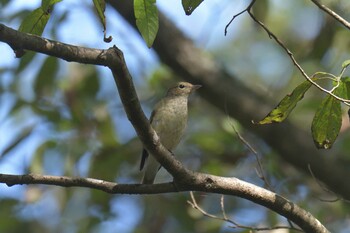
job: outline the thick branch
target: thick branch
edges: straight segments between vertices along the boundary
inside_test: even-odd
[[[76,178],[61,176],[53,176],[32,174],[26,175],[16,175],[0,174],[0,183],[4,183],[10,186],[18,184],[42,184],[66,187],[85,187],[95,189],[114,194],[155,194],[182,191],[198,191],[238,196],[239,197],[250,200],[258,204],[266,207],[284,216],[294,222],[306,232],[319,232],[325,233],[329,231],[316,219],[309,213],[285,198],[265,189],[235,178],[228,178],[220,177],[198,173],[195,173],[196,180],[191,183],[183,184],[176,188],[173,183],[154,184],[150,185],[132,184],[119,184],[91,178]]]
[[[20,175],[0,174],[0,183],[4,183],[9,186],[17,185],[30,184],[41,184],[58,186],[65,187],[84,187],[98,190],[109,193],[116,194],[157,194],[164,193],[177,192],[172,183],[155,184],[151,186],[149,184],[148,186],[137,184],[119,184],[102,180],[90,178],[60,176],[42,175],[34,174]]]
[[[245,127],[258,135],[266,141],[283,159],[309,174],[308,167],[310,165],[316,177],[323,182],[336,193],[342,196],[346,199],[350,199],[350,186],[346,179],[342,178],[349,176],[348,169],[336,160],[326,157],[326,152],[318,150],[314,147],[312,139],[310,135],[300,130],[288,121],[284,123],[266,126],[252,125],[251,120],[258,119],[266,115],[273,107],[265,97],[254,92],[245,86],[239,81],[241,79],[228,74],[225,69],[221,67],[211,58],[205,53],[196,47],[193,42],[189,39],[168,20],[165,16],[160,13],[159,31],[154,44],[154,48],[161,60],[173,70],[173,72],[184,79],[194,83],[202,84],[204,87],[199,90],[199,94],[210,103],[225,113],[236,119]],[[132,26],[136,28],[134,15],[133,14],[132,2],[108,1]],[[332,155],[339,157],[345,157],[345,155]]]
[[[120,94],[121,99],[129,119],[133,125],[145,147],[149,150],[174,177],[176,184],[142,185],[124,185],[92,179],[30,175],[19,176],[11,175],[0,175],[0,181],[9,185],[20,184],[38,183],[65,186],[66,187],[76,186],[83,187],[89,187],[105,191],[111,193],[143,193],[172,192],[176,190],[183,191],[199,191],[217,193],[238,196],[247,199],[271,209],[294,222],[307,232],[328,232],[326,228],[316,219],[312,215],[288,200],[276,194],[264,189],[235,178],[226,178],[192,172],[187,170],[161,145],[157,136],[143,113],[134,88],[131,77],[124,61],[123,54],[115,47],[105,50],[101,50],[82,48],[81,52],[79,47],[67,45],[35,36],[27,34],[16,32],[12,29],[0,24],[0,41],[4,41],[14,48],[30,50],[52,55],[65,60],[81,62],[80,54],[84,51],[83,60],[84,63],[107,66],[111,69]],[[60,45],[64,47],[61,48],[62,54],[54,48]],[[35,40],[38,43],[32,43],[31,40]],[[11,38],[7,35],[12,35],[15,37]]]

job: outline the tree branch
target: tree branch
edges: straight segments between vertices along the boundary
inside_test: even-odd
[[[251,201],[258,204],[266,207],[284,216],[294,222],[306,232],[316,232],[325,233],[329,231],[316,219],[309,213],[287,199],[272,192],[236,178],[229,178],[221,177],[199,173],[194,173],[195,181],[187,183],[181,183],[181,186],[175,188],[174,183],[167,183],[147,185],[135,184],[119,184],[91,178],[74,178],[62,176],[36,175],[38,174],[18,175],[0,174],[0,183],[4,183],[10,186],[18,184],[42,184],[59,186],[64,187],[85,187],[95,189],[114,194],[155,194],[182,191],[197,191],[237,196]]]
[[[350,23],[335,12],[333,11],[329,8],[322,4],[317,0],[311,0],[312,2],[322,10],[328,14],[342,24],[347,28],[350,29]]]
[[[195,173],[186,169],[160,143],[159,139],[155,132],[151,127],[140,106],[132,80],[124,60],[122,52],[115,47],[106,50],[102,50],[83,48],[60,43],[28,34],[18,32],[0,23],[0,40],[9,44],[12,48],[30,50],[47,54],[69,61],[81,62],[91,64],[108,66],[112,72],[125,110],[139,137],[144,145],[157,159],[174,177],[175,186],[170,183],[166,184],[152,185],[124,185],[87,178],[75,178],[32,175],[17,176],[4,174],[0,176],[0,181],[9,185],[29,183],[39,183],[69,187],[75,186],[96,188],[111,193],[116,193],[119,188],[121,194],[133,190],[143,191],[143,193],[150,192],[156,187],[164,191],[199,191],[238,196],[252,201],[268,208],[284,216],[294,222],[306,232],[328,232],[326,228],[315,218],[309,213],[287,199],[272,192],[235,178],[227,178],[199,173]],[[56,50],[58,46],[63,46],[60,50]],[[80,54],[84,57],[82,60]]]
[[[131,184],[119,184],[98,179],[77,177],[58,176],[31,174],[20,175],[0,174],[0,183],[4,183],[10,187],[14,185],[35,184],[41,184],[58,186],[65,187],[82,187],[94,189],[113,194],[158,194],[163,193],[178,192],[175,188],[173,183],[167,183],[151,185]]]

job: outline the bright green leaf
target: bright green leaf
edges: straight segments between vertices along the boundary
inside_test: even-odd
[[[314,142],[317,148],[324,149],[330,149],[337,137],[340,129],[342,121],[341,102],[328,94],[327,97],[323,100],[316,113],[313,120],[311,129]],[[343,82],[340,82],[338,87],[335,91],[334,94],[338,96],[343,96],[346,92],[346,87]]]
[[[343,69],[350,65],[350,60],[347,60],[342,63],[342,67]]]
[[[187,15],[191,15],[194,10],[204,1],[202,0],[182,0],[182,5],[184,10],[186,14]]]
[[[153,43],[157,33],[159,25],[158,18],[158,12],[157,8],[155,4],[157,0],[134,0],[134,11],[136,19],[136,24],[140,32],[148,47],[151,47]]]
[[[26,17],[24,19],[21,24],[18,31],[25,32],[37,35],[42,35],[42,33],[50,17],[50,14],[46,12],[41,8],[41,7],[33,11]]]
[[[258,124],[262,124],[277,123],[281,122],[286,119],[297,104],[303,97],[307,90],[311,87],[311,83],[307,81],[305,81],[299,85],[295,88],[291,94],[286,95],[274,109],[262,120],[256,123]]]

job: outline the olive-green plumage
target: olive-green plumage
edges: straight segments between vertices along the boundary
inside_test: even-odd
[[[166,147],[169,151],[173,151],[179,143],[187,125],[188,107],[188,97],[193,91],[201,87],[200,85],[193,85],[187,82],[180,82],[168,90],[167,95],[157,103],[151,115],[150,122],[153,128],[157,133],[163,146]],[[153,183],[157,173],[161,166],[153,156],[149,156],[148,152],[144,149],[142,153],[142,157],[140,167],[141,171],[145,166],[145,170],[142,182],[144,184],[151,184]]]

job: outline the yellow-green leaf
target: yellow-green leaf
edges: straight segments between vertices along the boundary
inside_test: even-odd
[[[187,15],[191,15],[194,10],[204,1],[202,0],[182,0],[182,5],[184,10],[186,14]]]
[[[140,32],[148,47],[151,47],[157,34],[159,25],[158,18],[158,12],[157,8],[155,4],[157,0],[134,0],[134,12],[136,20],[136,24]]]
[[[255,124],[264,124],[277,123],[281,122],[286,119],[297,104],[303,97],[307,90],[311,87],[311,83],[307,81],[305,81],[299,85],[294,89],[292,93],[285,96],[280,102],[265,118]]]
[[[106,23],[105,16],[104,14],[106,5],[104,0],[93,0],[94,6],[98,14],[100,20],[103,26],[104,30],[106,30]]]
[[[322,149],[330,149],[335,141],[338,135],[341,125],[342,121],[341,102],[329,95],[322,101],[322,102],[315,114],[312,124],[311,129],[314,142],[317,148]],[[342,82],[340,82],[338,88],[333,93],[338,96],[343,96],[346,92],[346,85]]]
[[[19,31],[33,34],[41,36],[48,21],[54,5],[55,4],[61,1],[62,0],[42,0],[41,7],[37,8],[24,18],[19,28]]]

